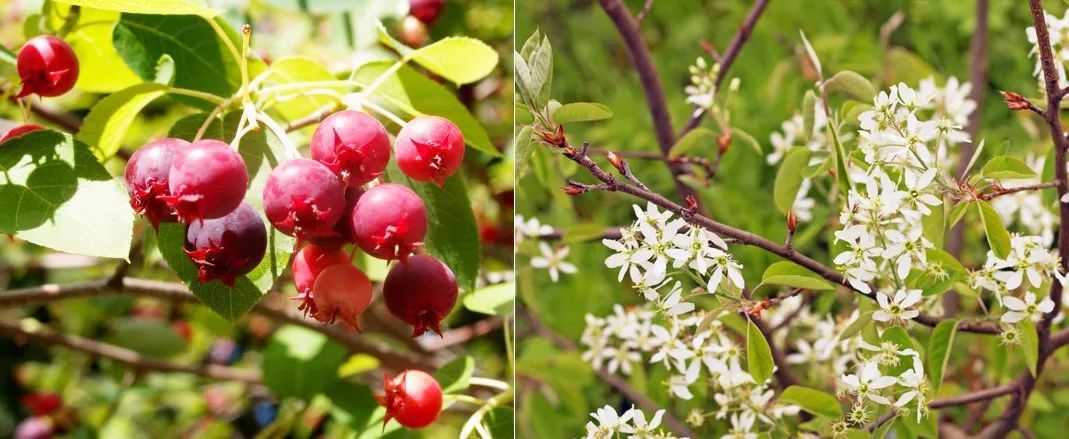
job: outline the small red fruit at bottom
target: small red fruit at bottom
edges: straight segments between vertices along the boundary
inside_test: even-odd
[[[372,286],[368,277],[360,270],[349,263],[329,266],[320,273],[315,281],[312,291],[312,298],[316,310],[313,317],[321,322],[332,323],[339,322],[348,329],[360,332],[357,319],[370,305],[372,293]]]
[[[236,278],[249,272],[260,263],[266,253],[267,239],[266,227],[261,217],[252,207],[245,203],[241,204],[229,214],[220,218],[195,221],[187,226],[185,252],[198,267],[198,279],[202,284],[218,279],[228,286],[234,287]]]
[[[312,299],[312,291],[316,280],[322,271],[334,265],[349,264],[350,258],[348,254],[339,248],[326,247],[310,243],[295,254],[292,264],[292,275],[298,294],[296,298],[302,302],[298,309],[304,311],[306,315],[315,315],[317,311],[315,303]]]
[[[337,176],[326,166],[319,162],[303,158],[285,161],[271,171],[262,192],[265,214],[274,227],[285,234],[303,239],[334,235],[333,228],[343,215],[345,206],[344,186]]]
[[[44,416],[55,412],[62,408],[62,398],[58,394],[50,392],[34,392],[26,395],[21,398],[22,404],[27,407],[34,416]]]
[[[243,201],[248,183],[248,175],[243,158],[227,144],[218,140],[205,139],[195,142],[179,151],[175,157],[168,178],[169,196],[161,198],[172,206],[181,221],[188,222],[199,219],[219,218],[230,213]]]
[[[372,256],[380,259],[405,261],[411,253],[421,247],[427,228],[427,220],[425,206],[417,194],[407,187],[397,184],[382,184],[372,188],[360,196],[350,216],[351,230],[359,247]]]
[[[446,179],[457,171],[462,163],[465,152],[464,137],[458,127],[447,119],[435,116],[419,116],[407,123],[398,133],[394,147],[398,167],[407,176],[415,180],[433,183],[441,187]]]
[[[385,376],[384,393],[375,397],[386,410],[383,428],[391,419],[395,419],[403,426],[414,429],[423,428],[436,420],[441,412],[442,404],[442,390],[438,382],[430,375],[421,371],[412,369],[403,371],[395,377]]]
[[[429,329],[441,335],[440,322],[452,309],[458,297],[458,288],[456,279],[450,268],[440,261],[428,255],[421,254],[410,257],[406,263],[395,264],[388,274],[383,284],[383,294],[388,310],[395,316],[414,327],[412,337],[420,336]]]
[[[6,132],[0,139],[0,144],[28,133],[45,129],[42,126],[30,123],[26,123],[15,127]]]
[[[76,55],[69,45],[62,39],[48,35],[43,35],[31,39],[20,49],[17,59],[17,71],[22,83],[22,89],[16,97],[20,98],[33,93],[46,97],[53,97],[61,95],[72,89],[77,81],[79,70],[79,63]]]

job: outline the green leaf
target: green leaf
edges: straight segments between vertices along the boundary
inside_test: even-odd
[[[416,50],[408,57],[428,70],[459,85],[476,82],[490,74],[497,65],[499,56],[491,47],[479,40],[467,37],[448,37]]]
[[[872,311],[860,313],[856,320],[846,327],[841,335],[840,334],[839,340],[843,341],[852,338],[863,331],[872,321]]]
[[[605,233],[605,226],[594,223],[579,223],[564,228],[562,240],[565,244],[573,244],[597,240],[599,242]]]
[[[792,385],[783,391],[779,398],[780,401],[797,405],[803,409],[813,414],[835,419],[842,415],[842,410],[838,400],[832,395],[828,393],[814,389],[797,385]]]
[[[791,261],[779,261],[769,266],[762,275],[762,283],[781,285],[812,290],[831,290],[835,289],[835,285],[829,282],[813,272]]]
[[[54,0],[58,2],[90,8],[122,12],[142,14],[183,15],[201,15],[210,17],[216,15],[219,11],[203,6],[202,2],[197,2],[189,0],[155,0],[151,1],[139,0]]]
[[[515,178],[519,181],[526,173],[532,156],[538,143],[533,137],[533,129],[529,126],[523,126],[516,135],[515,140],[515,157],[516,165]]]
[[[400,424],[393,422],[383,425],[385,411],[372,396],[376,393],[368,386],[347,381],[339,381],[326,390],[325,394],[330,400],[331,417],[335,421],[350,428],[358,433],[362,433],[357,439],[367,439],[383,437],[400,429]]]
[[[146,81],[153,81],[157,74],[157,64],[162,55],[169,55],[177,67],[174,78],[174,87],[197,90],[225,97],[232,96],[240,86],[240,70],[235,60],[208,22],[203,17],[188,15],[149,15],[123,14],[113,33],[114,46],[126,64],[133,72]],[[199,99],[180,97],[179,101],[204,105]]]
[[[87,146],[70,135],[48,130],[29,133],[7,141],[0,148],[0,207],[0,233],[13,234],[21,239],[59,251],[92,256],[127,259],[131,244],[134,214],[129,205],[129,197],[122,183],[111,175],[95,158]]]
[[[803,133],[804,139],[808,140],[814,131],[816,106],[817,102],[817,95],[811,90],[807,90],[803,98],[801,110],[803,118]]]
[[[770,348],[762,333],[752,321],[748,321],[746,334],[747,366],[749,372],[757,383],[763,383],[772,376],[774,365]]]
[[[1016,158],[1008,156],[999,156],[991,159],[986,163],[982,169],[981,173],[985,178],[994,179],[1028,179],[1037,177],[1037,174],[1026,164],[1022,161]]]
[[[1039,351],[1039,346],[1037,330],[1031,319],[1026,318],[1019,323],[1021,347],[1027,367],[1032,375],[1036,375]]]
[[[107,159],[113,155],[120,149],[127,130],[131,127],[135,119],[144,107],[166,93],[166,87],[153,82],[149,82],[132,86],[116,93],[107,96],[96,103],[90,111],[77,135],[78,139],[91,146],[95,155],[101,160]]]
[[[891,342],[897,345],[899,350],[911,348],[921,353],[922,347],[918,346],[906,330],[899,326],[892,326],[884,330],[879,339],[885,342]],[[899,375],[914,366],[911,361],[901,361],[895,366],[890,368],[886,375],[891,376]]]
[[[979,200],[976,203],[981,216],[990,249],[1000,258],[1005,258],[1009,255],[1010,249],[1010,237],[1009,233],[994,209],[987,201]]]
[[[611,118],[613,114],[612,110],[607,106],[599,103],[581,102],[577,102],[563,105],[553,111],[552,115],[554,121],[560,124],[564,124],[576,122],[582,122],[602,120]]]
[[[716,150],[716,135],[712,130],[702,127],[698,127],[688,132],[673,145],[668,154],[668,158],[677,158],[681,156],[686,155],[692,150],[697,147],[704,146],[710,147],[710,150]]]
[[[476,290],[464,298],[463,303],[465,307],[472,311],[484,314],[504,316],[509,315],[513,310],[513,303],[515,299],[515,283],[508,282],[493,285],[481,288]]]
[[[332,388],[339,380],[338,370],[346,358],[346,351],[344,347],[334,342],[322,333],[301,327],[290,325],[286,325],[275,331],[264,351],[261,365],[264,384],[276,396],[281,398],[294,397],[307,400]]]
[[[385,105],[394,106],[414,117],[425,114],[430,114],[446,118],[456,124],[463,134],[467,144],[493,157],[502,155],[491,142],[485,130],[478,121],[456,97],[452,91],[420,74],[411,68],[404,65],[378,87],[372,97],[382,99]],[[390,67],[391,61],[367,63],[358,69],[354,79],[366,83],[370,83]]]
[[[294,57],[279,60],[271,64],[263,75],[263,84],[266,86],[288,84],[303,82],[328,81],[335,80],[334,76],[324,67],[310,58]],[[309,115],[334,101],[330,97],[319,95],[296,95],[289,99],[275,103],[271,108],[278,112],[285,120],[295,120]],[[346,89],[339,87],[321,87],[340,93],[344,93]]]
[[[870,81],[863,76],[853,71],[846,70],[838,72],[824,83],[825,91],[830,94],[840,94],[858,101],[865,102],[871,102],[876,95],[877,91]]]
[[[451,361],[434,372],[434,376],[440,385],[443,393],[450,394],[458,394],[463,393],[468,389],[471,377],[474,371],[474,359],[470,356],[462,356]]]
[[[967,212],[968,207],[970,206],[973,201],[969,200],[967,201],[962,201],[954,205],[950,213],[947,224],[947,228],[951,228],[955,226],[964,216]]]
[[[941,322],[933,329],[928,345],[927,354],[927,367],[929,371],[931,383],[933,387],[932,395],[938,394],[945,373],[945,369],[950,356],[957,328],[957,321],[948,319]]]
[[[732,127],[731,131],[733,139],[741,140],[744,143],[750,146],[760,156],[764,156],[763,148],[760,142],[759,142],[749,133],[737,127]]]
[[[79,13],[79,24],[63,37],[78,57],[79,71],[76,87],[80,90],[98,93],[111,93],[140,83],[141,79],[124,64],[113,44],[113,30],[120,17],[119,12],[86,8],[82,8]],[[56,13],[48,15],[49,25],[56,29],[62,28],[69,9],[66,5],[56,5]]]
[[[144,355],[161,358],[167,358],[183,352],[187,346],[187,342],[176,332],[174,328],[163,321],[132,318],[123,318],[114,323],[105,339],[109,343],[132,350]]]
[[[0,62],[15,66],[17,62],[17,55],[5,46],[0,45]]]
[[[798,191],[803,179],[803,172],[808,164],[811,156],[811,151],[804,147],[796,147],[788,151],[777,173],[774,184],[774,201],[778,210],[785,215],[792,209],[797,197]]]
[[[389,32],[381,21],[376,22],[376,35],[379,42],[385,46],[393,50],[403,57],[408,56],[416,50],[395,39]]]

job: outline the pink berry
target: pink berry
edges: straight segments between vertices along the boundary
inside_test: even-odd
[[[185,252],[198,267],[198,279],[202,284],[218,279],[228,286],[233,287],[237,277],[246,274],[258,265],[266,254],[267,238],[266,227],[258,213],[248,203],[241,203],[231,213],[219,218],[196,221],[187,226]]]
[[[411,256],[406,263],[396,264],[389,272],[383,284],[383,294],[387,307],[391,314],[414,327],[412,338],[421,335],[429,329],[441,335],[440,322],[452,309],[458,297],[458,287],[456,279],[450,268],[440,261],[428,255],[421,254]]]
[[[424,204],[417,194],[407,187],[397,184],[383,184],[371,188],[359,198],[350,217],[352,232],[358,246],[373,257],[388,260],[406,260],[409,255],[421,246],[427,230],[427,219]]]
[[[169,175],[174,160],[180,150],[189,147],[189,143],[181,139],[163,138],[149,143],[135,151],[128,161],[125,172],[125,182],[130,198],[130,204],[136,213],[145,215],[152,225],[157,231],[159,222],[177,222],[177,217],[172,209],[162,198],[170,196],[169,183]]]
[[[315,310],[313,317],[319,321],[332,323],[339,322],[348,329],[359,332],[358,318],[367,308],[370,304],[372,295],[372,285],[365,273],[348,263],[329,266],[318,275],[313,287],[312,294]]]
[[[303,239],[334,234],[333,228],[344,213],[345,204],[344,187],[336,175],[328,168],[317,161],[306,159],[296,159],[287,161],[276,167],[269,175],[263,191],[264,210],[270,222],[283,233]]]
[[[329,248],[310,243],[295,254],[292,263],[292,276],[298,293],[297,298],[303,302],[298,308],[308,314],[316,315],[316,310],[312,295],[313,286],[320,273],[330,266],[350,263],[350,256],[339,248]]]
[[[79,72],[79,63],[76,55],[69,45],[61,39],[53,36],[46,35],[33,38],[26,42],[19,52],[17,59],[17,71],[22,83],[22,88],[17,97],[21,98],[30,94],[35,93],[44,97],[54,97],[64,94],[73,88],[77,80]]]
[[[444,6],[445,0],[410,0],[410,10],[409,14],[415,17],[424,23],[431,24],[437,20]]]
[[[373,180],[383,173],[389,160],[390,152],[390,144],[387,132],[379,121],[365,114],[356,111],[346,110],[333,114],[322,121],[315,131],[310,145],[311,157],[327,166],[339,176],[349,186],[360,186]]]
[[[457,171],[462,163],[465,151],[464,138],[458,127],[447,119],[435,116],[421,116],[412,120],[402,128],[397,137],[394,149],[399,168],[407,176],[417,181],[430,182],[442,186],[447,178]]]
[[[28,133],[45,129],[42,126],[30,123],[26,123],[15,127],[6,132],[0,139],[0,144]]]
[[[442,390],[435,378],[424,372],[412,369],[403,371],[395,377],[385,376],[384,394],[375,396],[380,404],[386,408],[384,427],[391,419],[395,419],[402,425],[409,428],[417,429],[429,425],[437,419],[442,409]]]
[[[185,223],[193,220],[219,218],[233,211],[243,200],[248,184],[248,175],[244,161],[240,155],[226,143],[216,140],[200,140],[179,151],[174,160],[169,175],[169,185],[170,195],[163,198],[176,212],[179,219]]]

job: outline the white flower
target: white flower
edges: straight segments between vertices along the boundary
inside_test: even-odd
[[[919,355],[913,356],[913,367],[899,375],[898,384],[909,389],[901,395],[894,405],[900,408],[905,406],[915,399],[917,408],[916,415],[918,423],[927,409],[927,404],[924,393],[920,389],[921,385],[925,383],[923,365]]]
[[[1043,299],[1040,303],[1036,303],[1037,297],[1034,292],[1029,291],[1025,295],[1023,301],[1013,296],[1006,296],[1002,298],[1002,303],[1009,311],[1002,315],[1001,321],[1005,323],[1016,323],[1026,318],[1036,321],[1041,318],[1042,314],[1051,312],[1054,308],[1054,302],[1048,297]]]
[[[899,277],[905,278],[914,266],[919,269],[923,269],[927,266],[926,249],[934,245],[923,236],[923,229],[919,227],[914,227],[906,235],[896,230],[890,229],[884,232],[889,243],[884,250],[883,257],[888,259],[895,258],[896,270]]]
[[[751,431],[756,418],[753,412],[744,412],[733,414],[731,418],[731,430],[728,435],[721,436],[721,439],[756,439],[759,435]]]
[[[701,364],[699,361],[693,361],[682,375],[674,373],[670,376],[668,383],[668,390],[669,394],[684,400],[689,400],[693,398],[693,395],[689,389],[689,386],[696,382]]]
[[[878,390],[886,388],[895,384],[897,380],[893,377],[883,376],[879,369],[877,364],[873,362],[868,362],[861,366],[860,373],[856,375],[851,374],[842,376],[842,382],[850,393],[857,395],[859,404],[867,399],[885,405],[891,405],[891,401],[879,394]]]
[[[642,411],[633,406],[628,412],[632,414],[631,419],[632,423],[620,427],[620,433],[629,434],[629,439],[657,439],[664,436],[656,433],[656,429],[660,424],[665,411],[664,409],[658,410],[648,424]]]
[[[542,225],[537,218],[531,218],[525,221],[522,216],[517,215],[514,217],[515,237],[515,242],[517,243],[521,242],[524,238],[534,238],[553,233],[554,229],[548,225]]]
[[[590,415],[597,423],[590,422],[586,425],[587,433],[587,438],[610,438],[625,424],[630,420],[631,412],[626,413],[621,418],[617,413],[610,405],[606,405]]]
[[[707,284],[707,290],[711,293],[715,293],[721,282],[725,274],[736,287],[740,289],[744,288],[745,282],[741,270],[744,267],[739,263],[729,254],[718,249],[712,248],[708,252],[712,265],[712,272]]]
[[[649,261],[653,254],[652,250],[628,245],[622,240],[617,240],[603,239],[603,244],[616,252],[610,256],[605,260],[605,265],[609,268],[620,268],[618,276],[618,281],[623,281],[625,273],[629,273],[631,281],[636,282],[641,278],[641,273],[639,267]]]
[[[692,311],[695,309],[695,304],[681,300],[682,292],[681,282],[677,280],[671,291],[658,305],[664,315],[674,318]]]
[[[913,290],[899,289],[895,294],[893,298],[889,298],[887,294],[882,291],[877,292],[877,301],[881,309],[873,312],[872,319],[883,322],[902,321],[912,319],[920,315],[918,310],[910,309],[922,299],[922,290]]]
[[[539,246],[542,256],[532,258],[530,263],[533,268],[547,268],[553,282],[557,282],[559,278],[559,273],[573,274],[577,272],[576,266],[563,260],[571,250],[566,246],[562,246],[554,251],[546,242],[540,242]]]

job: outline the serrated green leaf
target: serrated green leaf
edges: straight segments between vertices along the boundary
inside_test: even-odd
[[[508,282],[492,285],[478,289],[465,297],[463,301],[464,306],[472,311],[484,314],[504,316],[509,315],[513,310],[513,305],[515,298],[515,283]]]
[[[136,85],[107,96],[96,103],[90,111],[77,135],[78,139],[91,146],[95,155],[101,160],[107,159],[116,153],[120,148],[127,131],[143,108],[166,93],[166,87],[153,82],[149,82]]]
[[[938,394],[945,372],[952,348],[957,328],[957,320],[948,319],[941,322],[933,329],[928,343],[927,356],[927,366],[933,391],[932,394]]]
[[[811,151],[804,147],[796,147],[788,151],[776,175],[773,192],[775,205],[779,211],[785,215],[792,209],[803,179],[803,173],[811,157]]]
[[[407,56],[408,58],[434,73],[445,78],[458,85],[473,83],[485,77],[491,73],[498,63],[498,54],[491,47],[479,40],[467,37],[448,37],[416,50]]]
[[[835,289],[835,285],[822,278],[817,274],[791,261],[780,261],[770,265],[765,271],[762,276],[762,283],[767,284],[772,284],[814,290],[831,290]]]
[[[837,73],[830,78],[824,83],[825,91],[830,94],[839,94],[861,102],[871,102],[876,95],[877,91],[870,81],[863,76],[853,71],[845,70]]]
[[[994,179],[1030,179],[1038,176],[1026,163],[1016,158],[1008,156],[999,156],[991,159],[986,163],[982,169],[981,173],[985,178]]]
[[[470,356],[463,356],[451,361],[435,371],[434,376],[445,394],[457,394],[464,393],[469,387],[471,377],[474,371],[474,359]]]
[[[763,383],[772,376],[774,365],[770,348],[762,333],[752,321],[748,321],[746,333],[747,367],[749,372],[757,383]]]
[[[842,415],[842,409],[837,399],[832,395],[828,393],[807,387],[796,385],[792,385],[783,391],[779,398],[780,401],[796,405],[813,414],[830,418],[835,419]]]
[[[110,175],[92,154],[88,146],[69,135],[49,130],[32,132],[5,142],[0,149],[0,206],[6,206],[0,213],[0,233],[12,234],[27,241],[62,252],[112,258],[127,259],[131,243],[134,214],[129,205],[129,197],[122,183]]]
[[[686,155],[696,148],[704,146],[709,147],[711,151],[716,149],[716,135],[712,130],[702,127],[697,127],[687,133],[676,142],[669,151],[668,158],[677,158]]]
[[[155,0],[151,1],[137,0],[54,0],[58,2],[90,8],[130,13],[143,14],[178,15],[199,15],[211,17],[217,14],[217,10],[205,7],[202,3],[186,0]]]
[[[1020,338],[1021,342],[1020,347],[1022,350],[1026,364],[1031,374],[1035,377],[1037,369],[1039,350],[1038,334],[1035,325],[1029,317],[1019,322]]]
[[[308,400],[317,395],[328,391],[340,381],[338,369],[346,360],[346,349],[322,333],[293,325],[288,325],[280,328],[274,332],[263,354],[262,367],[264,385],[280,398],[293,397]]]
[[[608,106],[599,103],[581,102],[576,102],[563,105],[552,111],[554,121],[560,124],[594,121],[608,119],[613,116],[613,112]]]
[[[1009,233],[1003,224],[997,213],[987,201],[979,200],[976,203],[983,223],[989,246],[996,256],[1000,258],[1005,258],[1009,255],[1010,249],[1010,237]]]

